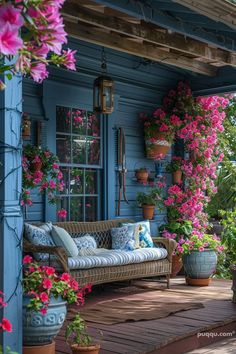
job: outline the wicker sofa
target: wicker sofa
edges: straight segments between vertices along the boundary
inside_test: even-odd
[[[56,261],[60,266],[63,271],[70,272],[73,277],[82,285],[89,283],[94,284],[92,285],[111,282],[129,280],[137,278],[159,276],[166,276],[168,289],[172,263],[172,254],[176,246],[175,240],[173,240],[156,237],[152,239],[157,246],[166,248],[168,254],[166,258],[162,259],[143,262],[142,263],[113,266],[100,267],[85,269],[74,269],[70,270],[68,266],[68,257],[63,247],[34,245],[24,239],[24,253],[38,252],[50,254],[49,261],[53,259],[52,264],[55,265],[55,255],[56,257]],[[89,233],[93,234],[96,240],[98,247],[111,249],[111,238],[109,230],[114,227],[117,227],[120,222],[127,222],[127,219],[114,219],[116,220],[111,220],[92,222],[59,222],[54,224],[63,228],[73,237],[83,236],[84,234]],[[54,254],[54,258],[50,256]]]

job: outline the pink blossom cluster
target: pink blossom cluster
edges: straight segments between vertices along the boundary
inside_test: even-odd
[[[0,66],[2,72],[7,70],[13,73],[19,72],[25,75],[29,75],[37,82],[42,82],[48,75],[47,66],[51,63],[58,65],[62,65],[71,70],[76,70],[75,63],[75,51],[70,49],[64,50],[62,48],[63,44],[67,43],[67,35],[64,29],[63,19],[60,13],[63,4],[65,0],[33,0],[23,1],[16,0],[12,1],[1,1],[0,8],[0,55],[7,58],[13,55],[18,56],[14,64]]]
[[[0,330],[6,331],[8,332],[12,332],[12,325],[11,323],[7,318],[3,317],[0,321]],[[3,292],[0,291],[0,309],[7,306],[7,304],[4,300],[4,296]]]

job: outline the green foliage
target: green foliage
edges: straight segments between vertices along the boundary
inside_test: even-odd
[[[172,221],[167,224],[161,225],[159,229],[160,234],[161,233],[165,230],[170,231],[168,232],[174,233],[178,236],[183,238],[188,237],[192,234],[192,225],[191,221],[184,220],[179,222]]]
[[[66,341],[71,343],[72,344],[77,344],[83,346],[87,346],[91,344],[92,340],[90,336],[88,335],[87,331],[87,327],[85,322],[78,313],[75,317],[67,326],[65,334],[66,338]]]
[[[162,197],[159,188],[153,188],[149,193],[139,192],[137,195],[136,199],[139,206],[146,205],[152,205],[162,207],[163,205]]]
[[[10,348],[9,345],[6,349],[6,353],[5,354],[15,354],[19,354],[17,352],[13,352]],[[5,353],[3,353],[3,349],[1,345],[0,346],[0,354],[3,354]]]
[[[222,214],[223,219],[221,223],[223,226],[222,238],[222,242],[225,246],[227,250],[228,256],[231,259],[232,263],[230,264],[236,264],[236,208],[232,211],[221,211],[221,216]]]

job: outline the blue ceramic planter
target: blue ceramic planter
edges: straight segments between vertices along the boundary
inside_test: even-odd
[[[44,315],[39,312],[33,312],[27,309],[27,305],[29,304],[30,296],[23,296],[23,344],[26,346],[38,345],[42,344],[51,343],[61,328],[66,317],[67,310],[66,303],[60,296],[58,299],[52,298],[50,300],[47,313]]]
[[[206,279],[210,277],[215,271],[217,263],[217,256],[214,250],[208,249],[206,249],[202,252],[196,251],[192,251],[190,252],[192,253],[183,255],[183,264],[185,272],[187,278],[198,279]]]

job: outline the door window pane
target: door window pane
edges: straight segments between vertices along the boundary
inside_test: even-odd
[[[92,221],[96,219],[97,209],[97,197],[86,197],[85,200],[85,217],[86,221]]]
[[[59,159],[60,163],[70,163],[71,161],[71,141],[70,136],[61,135],[57,135],[56,141],[56,145],[57,155]]]
[[[56,111],[56,118],[57,116],[56,123],[56,131],[59,132],[66,133],[70,133],[71,119],[71,109],[66,107],[57,106]]]

